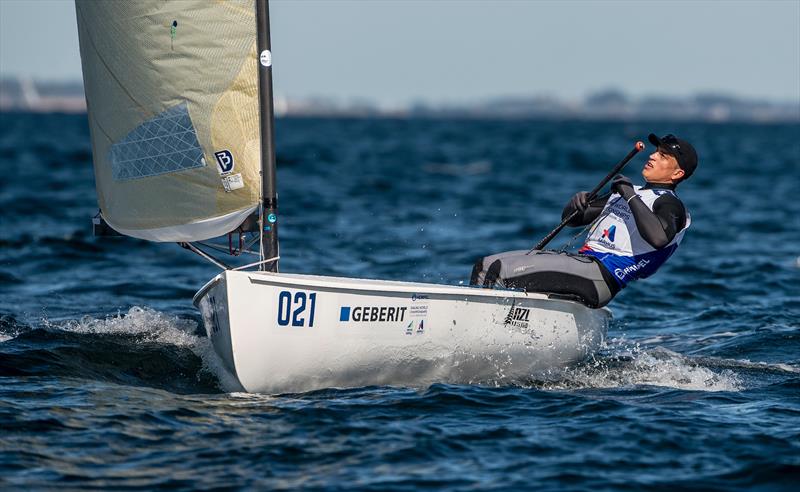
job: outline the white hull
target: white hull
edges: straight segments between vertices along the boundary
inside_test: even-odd
[[[607,309],[590,309],[576,302],[548,299],[545,295],[429,284],[241,271],[225,271],[210,281],[195,295],[194,302],[201,312],[206,331],[226,367],[245,391],[270,393],[307,391],[320,388],[374,385],[424,386],[435,382],[502,384],[526,379],[578,362],[598,349],[603,342],[611,315]]]

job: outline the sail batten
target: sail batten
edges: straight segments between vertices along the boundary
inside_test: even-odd
[[[197,241],[224,234],[238,227],[258,206],[261,192],[257,38],[254,0],[234,0],[229,2],[141,0],[134,2],[101,2],[90,0],[76,0],[80,47],[91,135],[98,201],[103,217],[117,232],[152,241]]]

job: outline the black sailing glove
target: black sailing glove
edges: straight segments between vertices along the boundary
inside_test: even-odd
[[[627,200],[635,195],[632,183],[630,179],[622,175],[618,175],[611,181],[611,191],[620,194],[623,198]]]
[[[569,204],[572,208],[582,214],[586,209],[588,205],[588,192],[584,191],[580,191],[575,194],[571,199]]]

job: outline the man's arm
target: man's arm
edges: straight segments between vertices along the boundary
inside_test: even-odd
[[[600,196],[589,202],[587,201],[588,193],[584,191],[575,194],[567,204],[562,212],[562,220],[564,220],[577,210],[579,213],[566,225],[573,227],[586,225],[594,221],[601,213],[608,199],[609,195]]]
[[[627,178],[619,181],[615,178],[612,188],[619,192],[627,202],[633,214],[639,233],[653,247],[659,249],[664,247],[672,241],[677,233],[684,227],[686,218],[685,206],[672,193],[666,193],[654,201],[652,212],[634,191]]]

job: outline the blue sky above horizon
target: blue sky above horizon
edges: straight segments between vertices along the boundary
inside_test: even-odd
[[[800,102],[800,0],[663,2],[603,1],[408,1],[307,0],[290,2],[271,1],[273,58],[276,95],[295,98],[332,97],[342,101],[367,100],[386,106],[416,102],[455,103],[499,97],[545,94],[575,100],[600,89],[618,88],[633,96],[653,94],[683,96],[701,92],[714,92],[773,101]],[[47,80],[78,80],[81,75],[74,7],[72,0],[0,0],[0,74]]]

